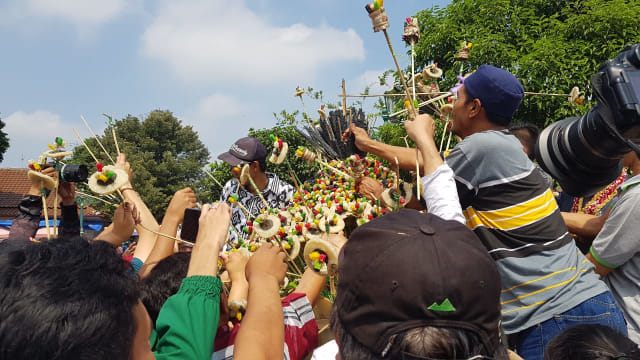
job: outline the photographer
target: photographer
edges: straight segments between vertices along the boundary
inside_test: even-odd
[[[34,238],[37,232],[43,208],[42,195],[42,185],[38,180],[29,179],[31,186],[27,194],[21,201],[19,205],[19,214],[14,221],[11,227],[8,240]],[[77,206],[75,200],[75,187],[73,183],[67,182],[61,182],[58,187],[57,191],[61,201],[60,207],[61,213],[60,225],[58,231],[58,238],[68,239],[80,235],[80,225]],[[58,178],[58,171],[53,167],[48,167],[42,170],[42,174],[51,177],[57,182]]]
[[[587,258],[596,266],[596,272],[601,275],[613,294],[626,319],[629,338],[640,344],[640,301],[637,296],[640,292],[640,242],[637,235],[640,230],[640,185],[640,176],[636,175],[625,181],[618,191],[618,197],[604,225],[591,245]],[[634,152],[630,152],[628,156],[633,158],[632,168],[640,168],[640,160]]]
[[[595,319],[622,332],[626,331],[623,317],[606,285],[600,281],[591,264],[580,254],[566,228],[552,193],[523,150],[522,144],[506,130],[524,95],[524,89],[515,76],[501,69],[488,65],[483,65],[466,79],[456,94],[450,131],[464,139],[445,157],[445,162],[454,172],[460,202],[467,225],[478,237],[495,261],[501,276],[502,325],[512,347],[525,359],[542,359],[545,343],[565,327]],[[415,167],[415,150],[387,145],[370,139],[364,130],[352,126],[345,135],[354,134],[356,146],[390,161],[397,157],[401,167],[410,170]],[[571,323],[558,319],[572,319]]]

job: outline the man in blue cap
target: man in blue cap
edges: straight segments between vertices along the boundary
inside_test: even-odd
[[[526,359],[542,359],[545,344],[564,328],[581,323],[602,323],[626,334],[624,319],[610,292],[594,271],[591,263],[580,253],[567,230],[552,193],[523,151],[520,141],[506,130],[524,95],[524,88],[510,72],[488,65],[481,65],[476,72],[467,77],[457,91],[449,129],[463,139],[445,156],[445,162],[454,172],[458,195],[467,227],[474,231],[496,263],[501,277],[501,302],[504,332],[509,335],[510,346]],[[370,139],[364,130],[352,126],[345,134],[354,133],[356,146],[361,150],[375,154],[391,162],[397,157],[401,167],[410,170],[415,169],[416,154],[414,149],[390,146]],[[423,117],[417,117],[418,124],[408,121],[405,125],[414,137],[421,132],[410,128],[414,126],[427,127]]]

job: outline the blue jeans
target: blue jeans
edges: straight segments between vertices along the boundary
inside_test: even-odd
[[[551,318],[539,324],[533,326],[519,333],[509,335],[510,339],[516,341],[511,345],[515,345],[517,353],[525,360],[542,360],[545,347],[550,340],[565,329],[576,325],[585,324],[599,324],[608,326],[627,336],[627,329],[623,314],[616,304],[615,300],[610,292],[606,291],[585,301],[577,306],[561,314],[555,315]]]

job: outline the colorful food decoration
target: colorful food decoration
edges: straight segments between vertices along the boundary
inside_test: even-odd
[[[420,30],[418,24],[418,19],[416,18],[407,17],[404,26],[404,32],[401,38],[409,45],[414,45],[418,43],[420,36]]]
[[[49,166],[46,161],[46,158],[43,153],[39,158],[37,162],[33,160],[29,160],[28,163],[29,170],[28,175],[29,179],[34,183],[40,182],[43,188],[47,190],[54,190],[57,186],[57,180],[49,176],[42,174],[41,171],[48,166]]]
[[[460,61],[463,62],[468,60],[471,46],[472,46],[472,43],[468,43],[464,41],[461,46],[455,58],[456,61]]]
[[[576,105],[574,104],[582,105],[584,101],[584,95],[581,95],[578,87],[573,87],[569,95],[569,96],[568,100],[571,105]]]
[[[274,135],[269,136],[273,142],[273,148],[270,158],[269,156],[269,161],[275,164],[279,164],[283,163],[286,159],[288,148],[288,144]]]
[[[443,73],[441,69],[437,67],[437,63],[436,63],[426,66],[423,70],[423,77],[426,78],[438,79],[438,78],[442,77]]]
[[[296,91],[294,95],[294,97],[300,97],[305,93],[307,92],[303,89],[299,87],[296,87]]]
[[[327,116],[326,112],[324,108],[324,105],[321,105],[320,109],[318,109],[318,114],[320,115],[320,119],[322,120],[326,120]]]
[[[50,150],[44,153],[43,156],[54,159],[54,160],[58,161],[65,157],[65,156],[69,156],[73,154],[73,152],[63,150],[66,146],[66,142],[60,137],[56,137],[53,145],[51,144],[47,144]]]
[[[296,155],[306,161],[311,162],[315,161],[316,159],[316,154],[312,152],[306,148],[301,146],[300,145],[296,151]]]
[[[98,194],[105,195],[111,194],[115,192],[129,181],[128,174],[123,170],[114,166],[104,166],[99,161],[96,165],[97,170],[93,175],[89,177],[88,182],[89,188],[94,192]]]

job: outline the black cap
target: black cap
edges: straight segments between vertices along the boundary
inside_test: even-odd
[[[233,144],[228,152],[223,153],[218,156],[218,159],[222,160],[232,166],[237,166],[244,163],[252,162],[258,160],[262,160],[266,158],[267,152],[263,144],[257,138],[249,137],[245,137],[238,140]]]
[[[469,330],[479,335],[489,355],[494,352],[500,342],[500,323],[501,319],[500,298],[501,289],[500,278],[496,265],[476,235],[461,223],[445,220],[430,214],[423,214],[415,210],[403,209],[397,212],[376,218],[356,229],[342,249],[340,254],[338,274],[339,278],[335,308],[343,329],[372,351],[383,356],[394,351],[391,341],[392,335],[414,328],[427,326],[460,328]]]

